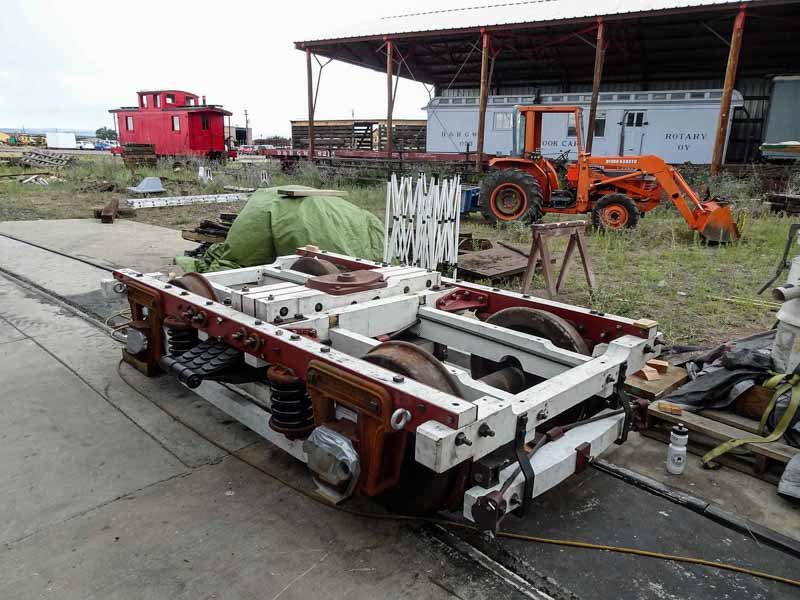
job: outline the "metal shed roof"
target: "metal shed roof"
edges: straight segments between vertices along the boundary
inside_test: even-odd
[[[481,55],[479,36],[483,27],[490,35],[493,56],[492,87],[505,87],[555,85],[562,89],[591,81],[594,58],[593,43],[599,15],[606,24],[607,49],[603,75],[604,83],[633,83],[646,87],[650,81],[719,80],[723,78],[733,20],[740,5],[748,6],[739,77],[800,73],[800,0],[523,0],[388,17],[324,37],[296,43],[296,47],[319,55],[380,71],[386,70],[385,39],[391,38],[401,60],[394,69],[400,76],[437,85],[440,89],[478,87]]]
[[[358,38],[391,36],[412,33],[468,29],[549,22],[617,15],[649,14],[664,11],[731,5],[750,4],[750,0],[521,0],[515,2],[479,3],[457,8],[385,16],[373,21],[352,25],[346,29],[338,32],[322,34],[307,41],[296,43],[302,46],[313,45],[322,41]]]

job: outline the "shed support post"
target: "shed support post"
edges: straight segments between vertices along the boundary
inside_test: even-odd
[[[592,93],[586,139],[585,150],[589,155],[592,151],[592,147],[595,130],[595,125],[598,101],[602,75],[605,53],[604,24],[602,18],[598,18],[597,38],[596,43]]]
[[[481,173],[483,164],[483,155],[485,134],[485,122],[489,83],[488,79],[489,59],[489,36],[487,32],[482,30],[482,50],[480,88],[479,110],[477,134],[476,155],[476,170]]]
[[[711,166],[711,175],[718,175],[723,162],[726,138],[730,116],[731,99],[736,77],[746,12],[746,5],[741,5],[735,20],[731,39],[722,97]]]
[[[313,160],[315,152],[314,123],[315,102],[313,88],[313,75],[311,50],[307,48],[306,51],[307,89],[308,103],[308,132],[309,142],[308,147],[309,159]]]
[[[392,136],[393,132],[393,106],[394,102],[393,85],[393,70],[394,48],[392,40],[386,40],[387,61],[386,65],[387,79],[387,108],[386,131],[386,147],[387,157],[391,159],[393,148]]]

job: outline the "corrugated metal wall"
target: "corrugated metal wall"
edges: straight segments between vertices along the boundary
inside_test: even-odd
[[[743,163],[752,161],[757,157],[758,147],[762,140],[771,87],[769,78],[742,78],[737,81],[735,88],[743,94],[744,103],[743,107],[735,110],[732,116],[731,131],[725,161],[729,163]],[[602,91],[671,90],[709,89],[722,89],[724,79],[651,81],[647,85],[634,83],[611,83],[602,86]],[[492,95],[528,95],[567,92],[591,92],[591,83],[567,86],[557,85],[500,87],[491,89]],[[436,90],[442,97],[476,97],[480,94],[478,88]]]

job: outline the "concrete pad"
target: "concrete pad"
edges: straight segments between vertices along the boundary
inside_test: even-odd
[[[0,319],[0,344],[15,341],[25,337],[20,331],[15,328],[7,321],[1,318]],[[0,298],[2,298],[2,294],[0,291]]]
[[[26,339],[0,345],[0,387],[3,391],[0,407],[0,510],[0,542],[10,542],[77,515],[120,496],[184,472],[185,468],[176,459],[86,385],[32,340]]]
[[[34,290],[21,287],[0,274],[0,315],[5,321],[26,336],[51,335],[63,335],[85,328],[86,321],[77,317],[67,309],[49,300]]]
[[[173,258],[187,250],[195,248],[197,244],[182,239],[179,231],[120,218],[112,224],[103,224],[93,219],[66,219],[58,220],[14,221],[0,222],[0,233],[5,234],[74,256],[80,257],[111,268],[129,267],[148,272],[157,271],[174,271]]]
[[[12,329],[18,337],[32,336],[59,360],[78,375],[99,394],[119,409],[179,459],[185,466],[196,467],[220,460],[226,453],[205,440],[173,419],[162,406],[225,447],[235,450],[251,444],[259,438],[247,429],[203,401],[171,377],[148,379],[126,365],[122,366],[127,378],[144,396],[136,392],[122,380],[117,370],[121,354],[121,344],[111,338],[103,331],[60,306],[35,293],[13,283],[0,276],[0,315],[6,316],[14,325]],[[3,331],[0,321],[0,336]]]
[[[405,525],[382,521],[367,521],[326,508],[299,495],[230,456],[223,462],[140,491],[0,551],[0,598],[33,598],[47,594],[60,599],[197,598],[333,599],[418,598],[520,598],[482,572],[471,571]],[[264,453],[262,447],[250,450],[249,457]]]
[[[605,458],[611,462],[657,480],[669,486],[716,504],[723,509],[790,537],[800,540],[800,506],[792,503],[778,495],[776,486],[753,476],[725,467],[718,470],[702,469],[700,457],[688,453],[685,472],[679,476],[668,474],[665,467],[667,444],[633,433],[625,444],[616,447]]]

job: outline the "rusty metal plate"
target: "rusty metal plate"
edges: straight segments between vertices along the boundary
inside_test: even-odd
[[[306,287],[319,290],[334,296],[349,294],[362,291],[387,287],[387,283],[383,278],[383,274],[375,271],[362,270],[352,272],[311,277],[305,283]]]

